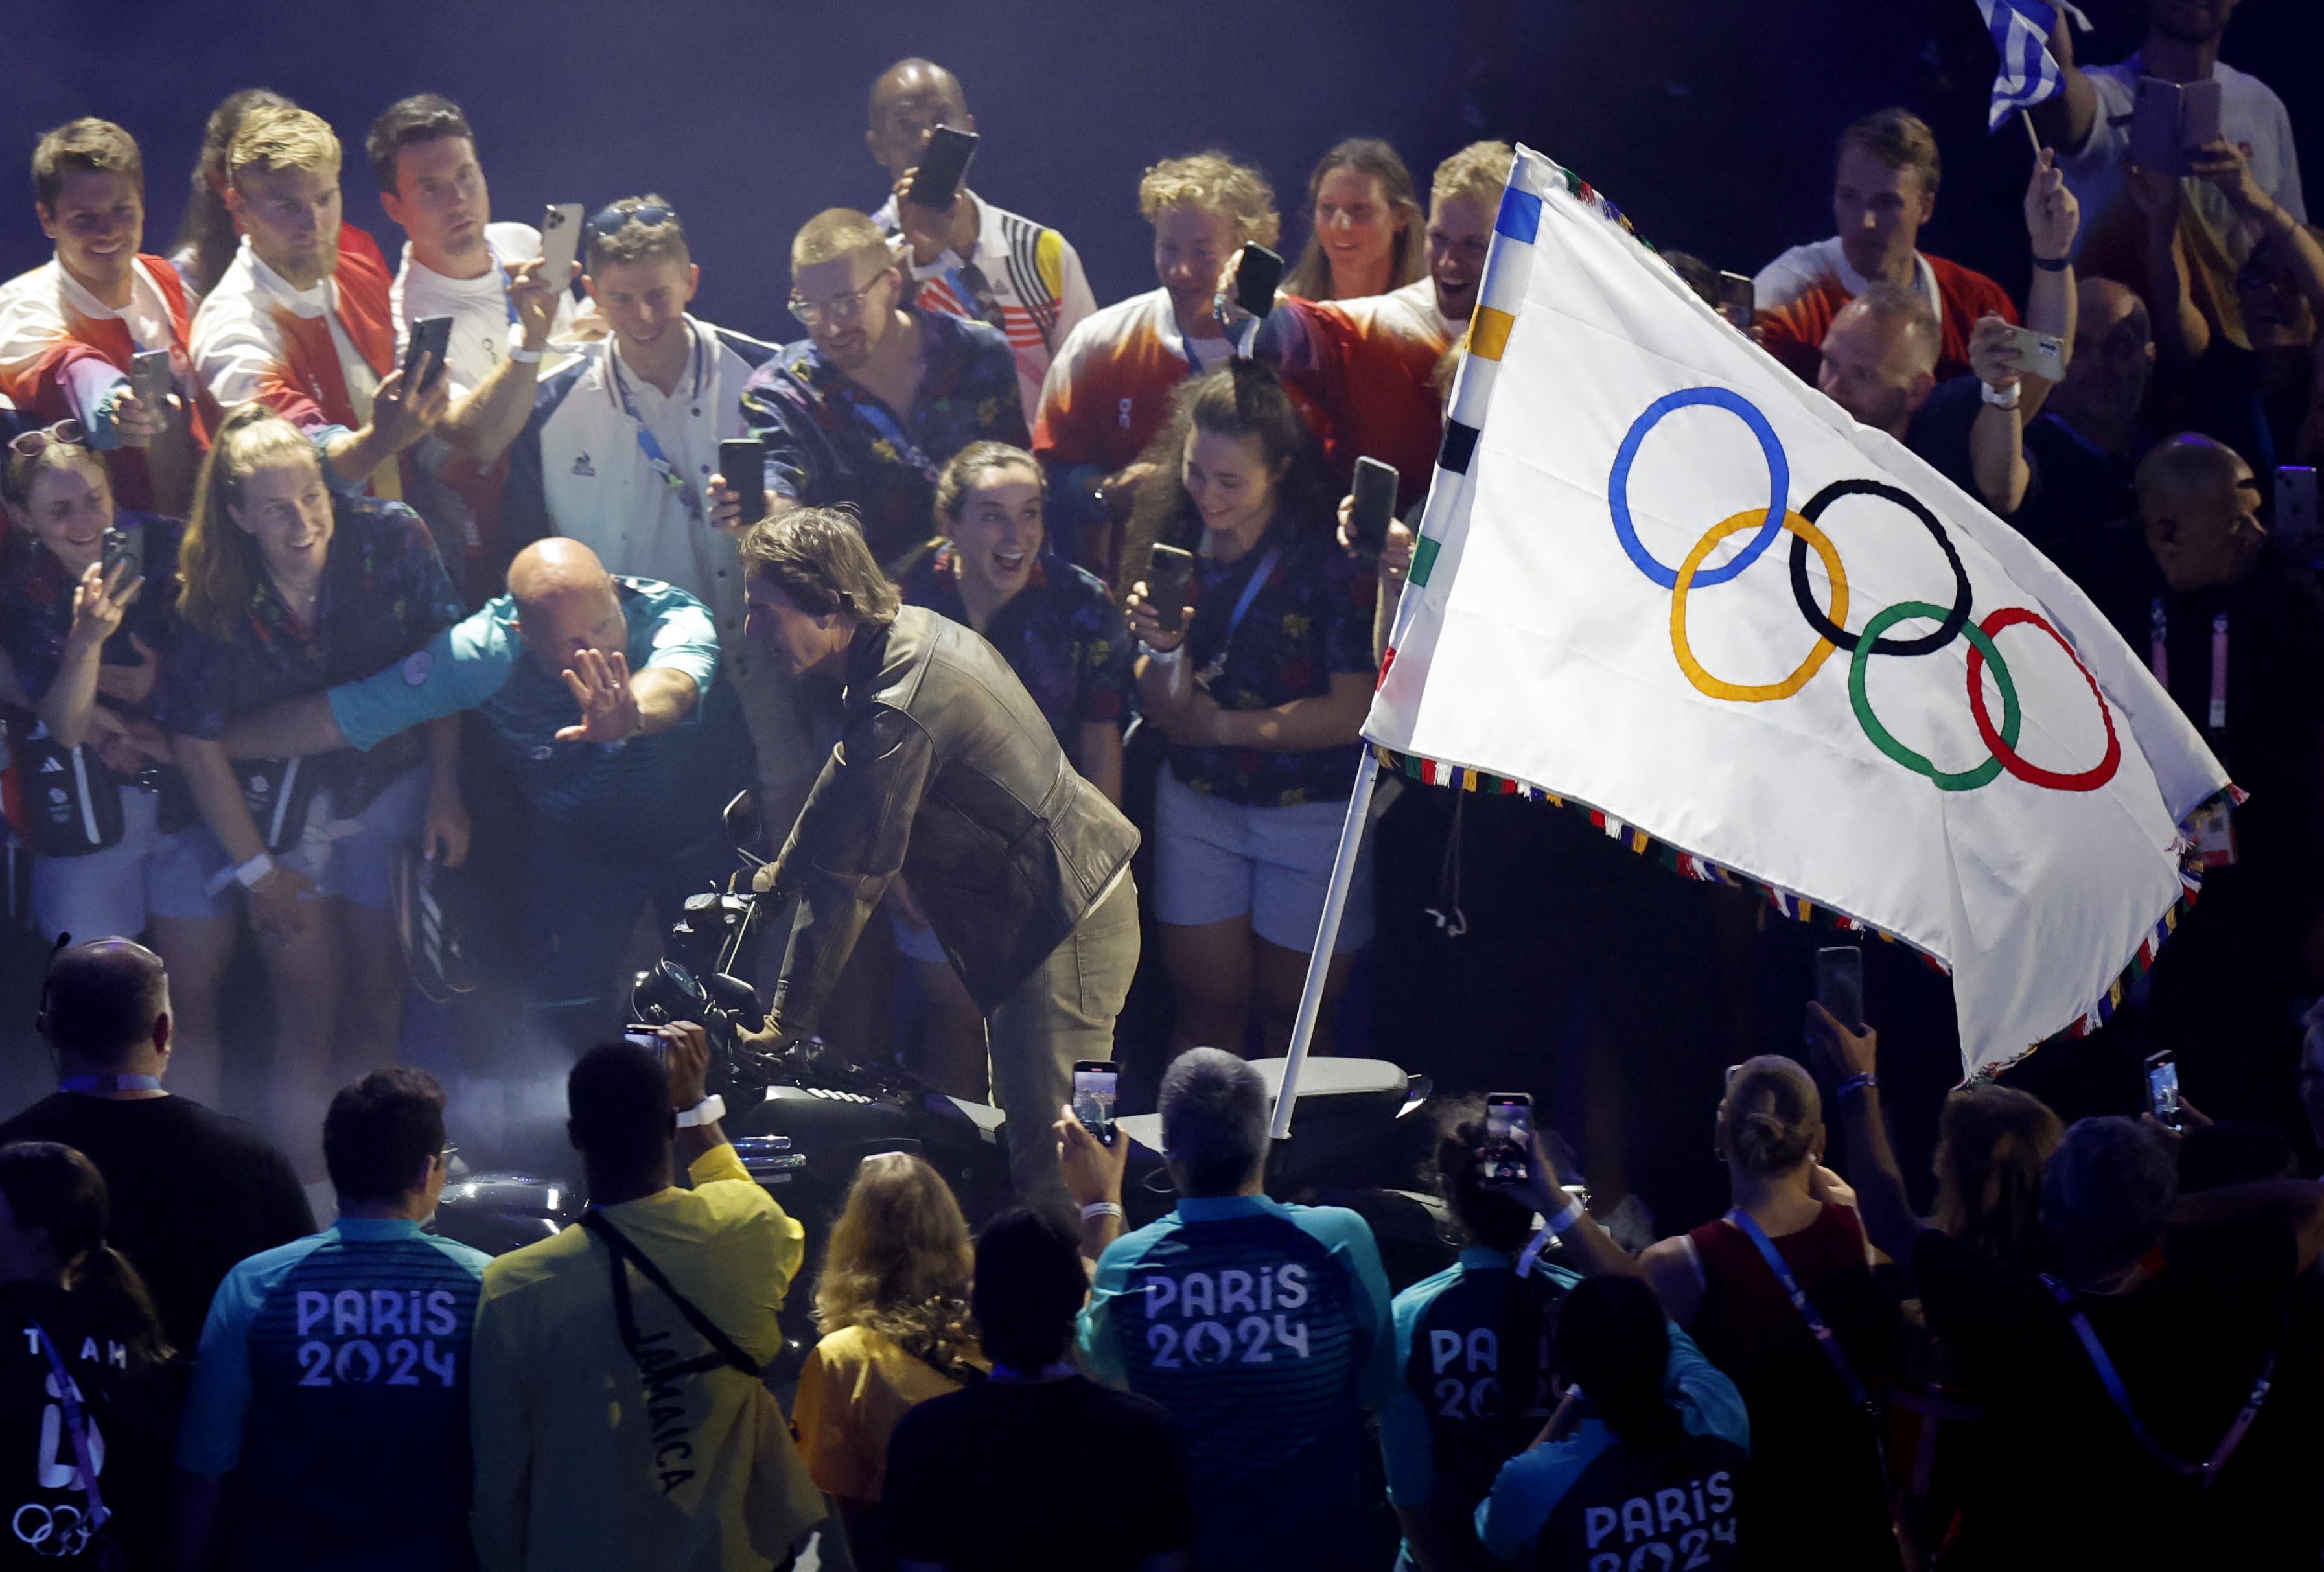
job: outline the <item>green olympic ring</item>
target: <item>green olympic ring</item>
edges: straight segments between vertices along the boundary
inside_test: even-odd
[[[1868,739],[1890,759],[1929,778],[1941,791],[1970,791],[1994,781],[2004,768],[2000,757],[1989,754],[1985,763],[1966,771],[1941,772],[1931,760],[1904,745],[1880,723],[1870,706],[1865,676],[1876,641],[1889,628],[1902,620],[1919,619],[1941,623],[1948,619],[1948,610],[1926,602],[1910,601],[1895,603],[1871,618],[1858,636],[1849,674],[1849,690],[1853,712]],[[1989,666],[2001,693],[2004,706],[2000,734],[2005,746],[2015,749],[2022,718],[2017,694],[2011,676],[1990,636],[1974,623],[1964,623],[1960,630]]]

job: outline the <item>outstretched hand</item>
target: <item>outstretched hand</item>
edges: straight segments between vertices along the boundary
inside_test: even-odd
[[[1806,1007],[1805,1039],[1840,1079],[1875,1072],[1878,1042],[1877,1031],[1867,1025],[1860,1033],[1850,1031],[1821,1004],[1812,1000]]]
[[[631,675],[624,654],[618,650],[606,654],[586,648],[576,655],[574,666],[562,672],[563,681],[582,711],[582,722],[558,730],[556,740],[613,743],[628,740],[641,731],[643,719],[631,683]]]

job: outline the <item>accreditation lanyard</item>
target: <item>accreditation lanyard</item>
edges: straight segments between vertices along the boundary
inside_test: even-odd
[[[864,419],[888,442],[902,463],[916,469],[933,483],[939,475],[939,468],[906,433],[891,410],[878,397],[860,391],[853,400],[854,406]]]
[[[1848,1390],[1852,1402],[1870,1415],[1876,1407],[1832,1331],[1796,1281],[1787,1264],[1758,1224],[1739,1208],[1726,1213],[1726,1219],[1751,1240]]]
[[[519,325],[520,316],[512,298],[512,280],[504,265],[495,257],[494,271],[503,299],[508,323],[512,326]]]
[[[2153,1438],[2136,1413],[2119,1374],[2067,1285],[2046,1273],[2041,1279],[2067,1314],[2098,1379],[2140,1445],[2159,1462],[2178,1475],[2201,1479],[2207,1486],[2228,1460],[2255,1419],[2270,1390],[2276,1355],[2271,1350],[2247,1401],[2209,1457],[2201,1463],[2190,1463],[2168,1451]]]
[[[2227,687],[2229,666],[2229,617],[2223,609],[2212,620],[2210,676],[2206,726],[2214,732],[2225,730],[2227,718]],[[2154,596],[2150,602],[2150,667],[2158,682],[2168,691],[2170,684],[2168,645],[2169,621],[2165,602],[2163,596]]]
[[[1194,678],[1195,685],[1207,691],[1209,685],[1223,674],[1232,639],[1258,595],[1273,574],[1280,559],[1279,547],[1271,547],[1258,561],[1233,607],[1216,654]]]
[[[161,1089],[160,1077],[148,1074],[123,1074],[103,1073],[62,1078],[59,1083],[60,1089],[69,1092],[97,1095],[129,1091],[149,1091]]]
[[[700,497],[692,484],[669,458],[639,411],[622,372],[617,351],[608,351],[609,375],[623,411],[631,419],[640,450],[655,473],[677,494],[691,518],[699,522],[704,516]],[[703,336],[696,333],[690,378],[690,396],[699,399],[704,371],[705,345]]]
[[[91,1427],[82,1407],[77,1387],[54,1343],[43,1326],[34,1319],[31,1328],[46,1356],[51,1374],[51,1385],[60,1405],[75,1454],[81,1487],[88,1506],[87,1527],[91,1536],[103,1530],[111,1512],[104,1504],[97,1482],[97,1466],[91,1441]]]

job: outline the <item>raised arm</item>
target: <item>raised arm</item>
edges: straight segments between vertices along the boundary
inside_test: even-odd
[[[2052,31],[2048,51],[2060,67],[2063,86],[2061,92],[2030,110],[2042,140],[2070,155],[2081,152],[2095,124],[2098,110],[2097,90],[2086,74],[2076,65],[2070,20],[2061,8]]]
[[[478,385],[449,408],[439,434],[478,465],[490,465],[516,440],[531,413],[541,367],[558,306],[567,294],[571,280],[551,280],[541,278],[542,258],[520,263],[510,272],[509,300],[518,314],[524,360],[512,353],[492,370]]]
[[[87,740],[97,691],[103,645],[122,622],[125,609],[143,588],[143,578],[129,578],[133,565],[123,561],[106,576],[102,563],[92,565],[73,589],[73,615],[57,674],[38,705],[38,715],[58,742],[69,749]]]
[[[1807,1034],[1821,1060],[1840,1080],[1839,1101],[1848,1142],[1850,1181],[1856,1191],[1859,1215],[1873,1246],[1897,1262],[1910,1261],[1915,1241],[1928,1227],[1910,1206],[1905,1184],[1885,1125],[1875,1074],[1878,1035],[1868,1026],[1860,1034],[1849,1031],[1820,1004],[1807,1006]]]

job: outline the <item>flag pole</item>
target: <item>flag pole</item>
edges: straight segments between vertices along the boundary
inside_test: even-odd
[[[1379,759],[1372,747],[1367,742],[1357,771],[1290,1040],[1269,1133],[1274,1141],[1288,1138],[1298,1080],[1307,1056],[1342,918],[1346,897],[1367,823],[1379,770]]]
[[[2043,147],[2030,114],[2030,109],[2020,108],[2020,116],[2031,142],[2035,161],[2039,162]]]

